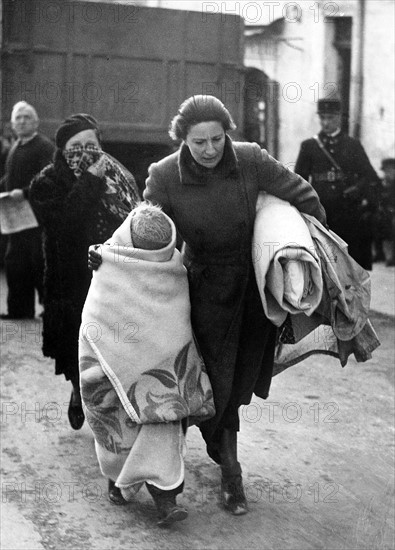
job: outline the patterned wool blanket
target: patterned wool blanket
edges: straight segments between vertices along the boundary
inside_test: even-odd
[[[164,249],[151,251],[134,248],[131,243],[130,215],[101,248],[102,264],[94,274],[83,311],[80,333],[80,370],[81,390],[88,420],[98,444],[112,452],[121,452],[129,436],[127,432],[139,425],[146,424],[176,422],[188,417],[195,421],[215,415],[211,386],[193,336],[191,327],[189,294],[187,276],[181,255],[175,247],[176,231],[173,222],[168,218],[173,230],[172,242]]]

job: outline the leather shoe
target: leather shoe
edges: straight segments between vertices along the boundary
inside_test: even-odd
[[[244,515],[248,511],[246,498],[244,492],[242,480],[242,472],[240,464],[237,460],[237,431],[224,428],[221,438],[219,451],[221,458],[221,471],[222,475],[221,482],[221,497],[222,503],[225,509],[234,515]]]
[[[74,396],[74,392],[72,391],[69,404],[68,411],[68,416],[69,422],[71,426],[74,430],[79,430],[83,426],[85,418],[82,406],[82,404],[77,405],[73,403]]]
[[[183,507],[178,505],[174,505],[170,502],[164,504],[161,508],[160,513],[160,518],[156,524],[160,527],[165,527],[170,525],[175,522],[184,520],[188,517],[188,513],[187,509]]]
[[[127,502],[122,495],[121,490],[117,487],[116,486],[114,481],[110,479],[108,481],[108,498],[111,503],[115,505],[122,505],[127,504]]]
[[[244,492],[242,480],[242,477],[241,474],[230,476],[222,476],[221,483],[221,497],[222,503],[225,509],[234,515],[243,515],[248,512],[247,501]]]
[[[186,519],[188,515],[187,509],[176,504],[176,496],[178,488],[175,490],[162,490],[150,484],[146,483],[147,488],[155,503],[159,514],[159,518],[157,525],[161,527],[166,527],[178,521]]]

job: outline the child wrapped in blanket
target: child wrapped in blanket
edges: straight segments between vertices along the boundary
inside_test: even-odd
[[[144,482],[159,511],[159,525],[167,525],[187,517],[187,509],[176,504],[176,495],[182,492],[184,483],[184,462],[185,436],[183,425],[212,417],[215,413],[210,383],[192,333],[187,275],[180,252],[176,248],[176,231],[173,221],[157,207],[149,203],[142,203],[136,207],[108,241],[101,246],[100,268],[94,271],[92,281],[83,312],[80,333],[80,374],[82,395],[86,417],[94,435],[97,455],[102,472],[109,480],[109,499],[117,505],[130,501]]]

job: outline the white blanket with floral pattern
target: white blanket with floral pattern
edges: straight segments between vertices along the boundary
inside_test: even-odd
[[[100,423],[100,440],[114,438],[121,429],[117,424],[117,412],[108,410],[106,403],[106,389],[114,389],[130,422],[137,424],[172,422],[188,417],[208,418],[215,413],[210,383],[193,337],[190,319],[190,307],[187,274],[182,262],[182,256],[175,247],[176,233],[173,222],[168,217],[173,229],[172,243],[160,250],[151,251],[134,248],[131,243],[129,216],[107,242],[102,247],[102,264],[94,274],[82,315],[80,334],[80,372],[82,395],[93,432]]]

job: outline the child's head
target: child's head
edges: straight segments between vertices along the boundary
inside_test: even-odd
[[[132,242],[135,248],[150,250],[157,250],[165,247],[172,241],[172,228],[169,221],[159,207],[147,202],[143,202],[133,209],[130,226]]]

